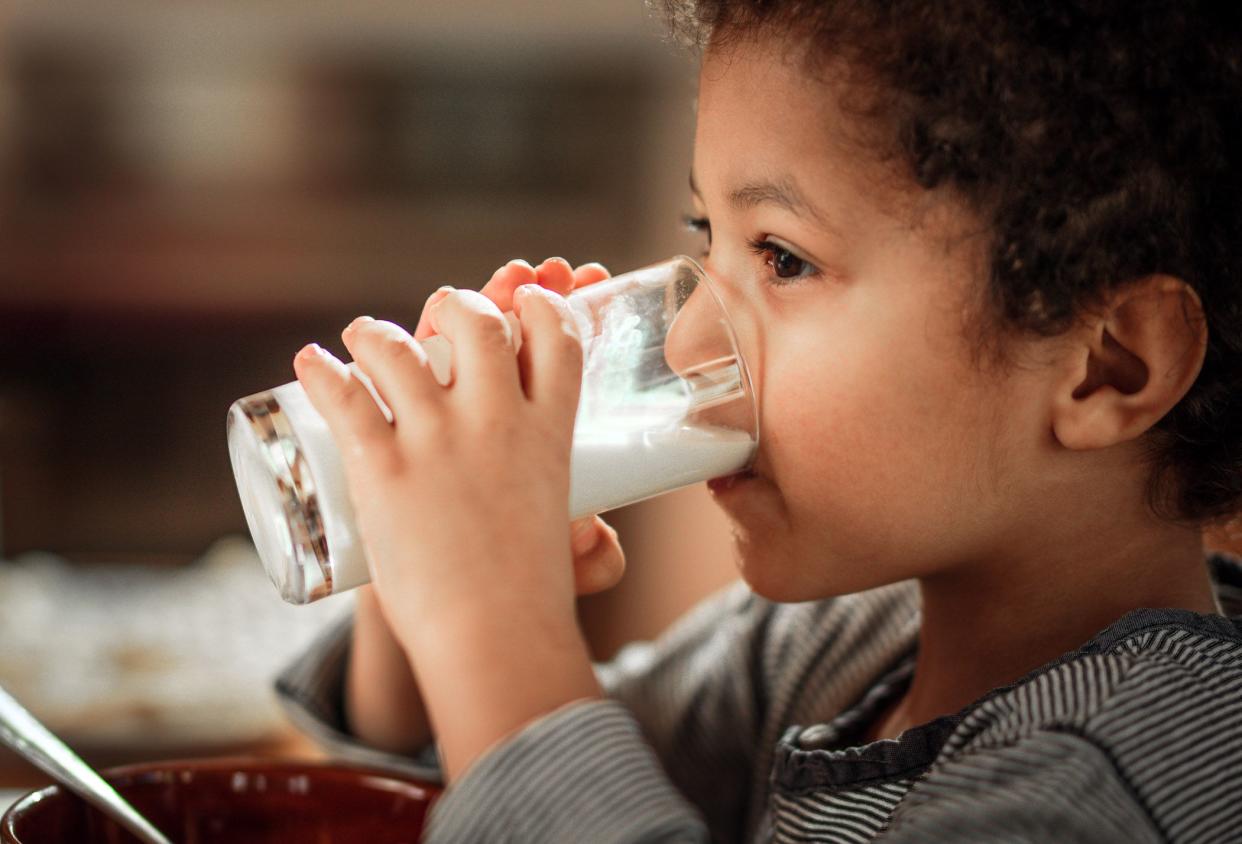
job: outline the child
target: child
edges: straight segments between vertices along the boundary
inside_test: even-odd
[[[616,537],[594,519],[567,536],[568,459],[580,356],[560,293],[603,277],[601,268],[510,263],[481,292],[445,289],[433,296],[416,337],[438,330],[455,345],[458,371],[447,389],[430,379],[418,344],[396,326],[363,318],[346,329],[345,343],[396,413],[390,427],[336,359],[311,347],[298,354],[296,371],[341,444],[376,583],[360,596],[355,619],[284,674],[279,687],[299,720],[348,755],[439,776],[438,756],[449,786],[431,816],[428,841],[1217,841],[1241,839],[1242,634],[1227,593],[1242,584],[1237,560],[1204,554],[1200,528],[1236,512],[1242,493],[1242,272],[1238,261],[1242,80],[1242,17],[1230,4],[941,0],[670,0],[673,28],[703,46],[693,180],[694,225],[706,233],[705,265],[725,296],[761,398],[761,443],[753,471],[709,484],[733,524],[741,583],[703,603],[656,643],[630,646],[613,664],[592,667],[574,619],[573,597],[619,577]],[[501,312],[512,304],[522,323],[517,365]]]

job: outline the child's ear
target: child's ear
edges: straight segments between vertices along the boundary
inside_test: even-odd
[[[1052,426],[1055,437],[1066,448],[1078,450],[1102,448],[1135,439],[1145,433],[1187,393],[1202,367],[1207,343],[1207,328],[1198,296],[1184,281],[1170,276],[1159,275],[1143,278],[1114,292],[1075,329],[1064,378],[1056,387],[1052,410]]]

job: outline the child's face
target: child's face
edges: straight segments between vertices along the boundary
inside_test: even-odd
[[[761,398],[761,444],[755,477],[713,494],[733,522],[742,574],[759,593],[778,600],[804,600],[863,589],[968,563],[1024,538],[1019,518],[1036,489],[1026,482],[1048,447],[1047,376],[1037,367],[1017,367],[1003,374],[974,362],[968,318],[978,311],[986,245],[975,220],[945,198],[909,192],[902,204],[873,158],[850,141],[859,135],[855,121],[838,110],[833,85],[808,77],[795,60],[780,61],[781,45],[771,41],[708,52],[702,65],[694,166],[696,214],[708,218],[712,240],[706,268],[723,290]]]

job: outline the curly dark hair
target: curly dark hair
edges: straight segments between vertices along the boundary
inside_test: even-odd
[[[874,117],[905,176],[926,190],[946,185],[991,227],[990,280],[986,288],[988,325],[1050,336],[1065,331],[1079,313],[1111,290],[1155,273],[1170,274],[1187,282],[1202,300],[1209,338],[1203,369],[1188,393],[1148,435],[1151,475],[1147,500],[1164,517],[1200,524],[1229,518],[1242,506],[1242,266],[1237,256],[1242,247],[1242,5],[1177,0],[648,0],[664,12],[677,39],[700,48],[746,35],[774,36],[801,47],[812,65],[836,60],[861,73],[879,105]]]

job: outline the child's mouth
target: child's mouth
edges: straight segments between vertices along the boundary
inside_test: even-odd
[[[736,488],[757,477],[757,474],[751,470],[745,470],[740,472],[729,475],[716,478],[707,481],[707,485],[713,494],[719,494]]]

